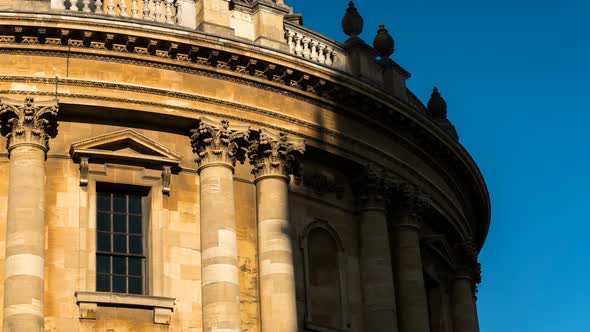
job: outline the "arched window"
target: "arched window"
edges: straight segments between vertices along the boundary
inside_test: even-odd
[[[306,298],[306,324],[310,327],[344,328],[345,324],[345,290],[344,257],[340,241],[336,233],[326,222],[315,222],[306,229],[302,242],[305,264]]]

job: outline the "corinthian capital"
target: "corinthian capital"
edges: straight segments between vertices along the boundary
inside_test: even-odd
[[[248,155],[253,168],[252,172],[257,179],[263,176],[282,176],[288,179],[290,175],[294,175],[297,181],[300,179],[302,166],[301,161],[301,157],[305,151],[305,145],[303,140],[291,138],[284,132],[280,132],[278,135],[271,132],[266,129],[262,129],[251,133],[249,150]]]
[[[7,147],[9,152],[16,147],[20,145],[31,145],[36,146],[44,150],[45,152],[49,150],[48,141],[57,135],[57,129],[58,125],[56,119],[58,111],[58,104],[56,100],[37,102],[31,97],[26,97],[24,102],[7,99],[0,99],[0,134],[8,138]]]
[[[191,130],[191,142],[194,152],[197,156],[195,160],[200,169],[212,165],[223,165],[234,168],[236,160],[243,162],[245,158],[245,150],[249,128],[248,126],[230,126],[228,121],[224,120],[219,122],[206,118],[200,118],[198,128]]]
[[[383,167],[375,164],[368,164],[365,168],[361,177],[357,181],[355,188],[357,193],[357,197],[362,209],[373,208],[384,209],[387,198],[391,188],[391,183]]]

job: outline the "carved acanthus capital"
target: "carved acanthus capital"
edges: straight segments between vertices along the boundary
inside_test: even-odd
[[[455,278],[460,279],[468,279],[472,282],[473,292],[477,293],[477,286],[481,281],[481,265],[478,260],[478,251],[473,240],[469,239],[455,247],[457,266],[455,270]]]
[[[195,160],[200,169],[213,165],[224,165],[233,168],[237,160],[243,162],[245,158],[245,148],[247,145],[247,139],[249,128],[248,126],[230,126],[228,121],[224,120],[218,122],[207,118],[201,118],[197,129],[191,130],[191,142],[194,152],[197,156]]]
[[[429,208],[427,196],[416,187],[408,183],[396,181],[394,185],[398,194],[399,199],[397,208],[396,209],[397,220],[398,226],[406,226],[421,229],[424,222],[423,217],[427,209]]]
[[[305,145],[304,140],[291,138],[286,133],[281,132],[277,135],[265,129],[257,131],[252,131],[250,137],[250,143],[248,151],[248,155],[253,168],[252,172],[256,179],[265,176],[281,176],[289,179],[290,174],[294,176],[297,182],[300,180],[302,167],[301,158],[305,151]]]
[[[382,166],[374,164],[368,164],[365,168],[361,177],[358,179],[355,187],[356,189],[358,201],[362,209],[384,209],[387,197],[391,190],[391,179],[387,177],[385,170]]]
[[[35,102],[32,97],[26,97],[24,102],[6,99],[0,99],[0,134],[8,138],[7,147],[9,152],[18,145],[29,145],[36,146],[42,149],[46,152],[49,150],[48,141],[57,135],[57,115],[59,107],[57,100]]]

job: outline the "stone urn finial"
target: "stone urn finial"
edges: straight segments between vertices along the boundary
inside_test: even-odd
[[[445,101],[439,92],[437,87],[434,87],[432,92],[431,97],[427,105],[427,110],[429,115],[436,118],[447,118],[447,105]]]
[[[349,1],[349,6],[347,10],[345,15],[342,20],[342,26],[344,33],[352,38],[356,37],[362,33],[363,29],[364,22],[362,16],[358,12],[355,6],[353,1]]]
[[[387,58],[393,54],[394,50],[394,41],[388,31],[383,24],[381,24],[378,31],[373,43],[373,47],[381,58]]]

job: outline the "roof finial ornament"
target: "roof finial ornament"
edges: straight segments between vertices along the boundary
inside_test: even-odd
[[[373,43],[374,48],[382,59],[388,58],[393,54],[394,50],[394,40],[385,28],[384,24],[380,24],[379,29]]]
[[[364,22],[362,16],[358,12],[355,6],[353,1],[349,1],[349,6],[347,10],[345,15],[342,20],[342,26],[344,33],[352,38],[356,37],[362,33],[363,29]]]
[[[428,112],[432,117],[437,118],[447,118],[447,105],[445,101],[442,97],[437,87],[434,87],[432,92],[431,97],[427,105]]]

